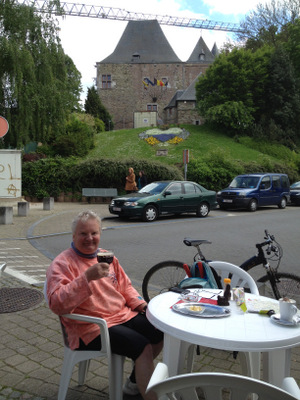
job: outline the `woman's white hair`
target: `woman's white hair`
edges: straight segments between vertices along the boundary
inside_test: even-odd
[[[72,234],[74,234],[76,230],[77,225],[79,221],[85,222],[89,220],[90,219],[96,219],[99,224],[100,230],[101,232],[101,219],[98,215],[98,214],[91,210],[87,210],[80,212],[74,219],[71,226],[72,230]]]

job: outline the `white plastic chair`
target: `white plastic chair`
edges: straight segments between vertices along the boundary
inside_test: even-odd
[[[239,267],[233,264],[227,262],[219,261],[212,261],[208,264],[215,269],[221,279],[221,283],[224,285],[223,279],[228,277],[228,275],[231,274],[231,288],[236,287],[244,287],[249,289],[251,294],[259,295],[259,291],[255,281],[250,274],[243,270]],[[259,371],[259,367],[260,361],[256,358],[259,356],[252,353],[242,353],[242,351],[239,355],[243,374],[258,378]],[[186,342],[184,342],[181,347],[182,361],[187,353],[187,362],[186,364],[187,372],[191,372],[193,365],[195,349],[196,346]],[[184,367],[185,366],[181,365],[179,370],[182,372]]]
[[[254,395],[260,400],[291,400],[300,399],[300,391],[298,386],[293,378],[285,378],[283,384],[284,390],[271,384],[248,377],[239,375],[220,373],[196,373],[179,375],[169,378],[167,366],[162,363],[158,363],[154,371],[147,388],[147,392],[151,390],[155,392],[159,399],[166,399],[195,400],[199,400],[197,393],[197,387],[202,396],[201,399],[210,400],[222,400],[224,391],[230,392],[230,400],[248,400],[250,395]],[[177,398],[176,393],[180,395]]]
[[[123,369],[125,357],[111,353],[108,327],[105,320],[100,318],[77,314],[67,314],[62,317],[80,321],[82,321],[99,325],[101,332],[101,350],[71,350],[69,347],[67,335],[64,326],[60,320],[64,342],[64,357],[60,381],[58,396],[58,400],[64,400],[67,393],[74,366],[79,362],[78,371],[78,384],[83,385],[85,381],[91,359],[95,359],[101,357],[105,357],[107,360],[109,379],[109,398],[113,400],[123,400]],[[47,290],[47,281],[44,282],[44,297],[48,305]]]
[[[228,274],[230,273],[232,274],[231,281],[231,288],[237,287],[241,287],[248,288],[252,294],[259,295],[259,291],[255,281],[251,276],[251,275],[242,269],[240,267],[230,263],[221,261],[212,261],[208,264],[215,269],[218,274],[221,278],[221,282],[223,283],[224,278],[228,278]]]
[[[6,263],[2,263],[4,264],[0,264],[0,278],[2,274],[2,271],[3,273],[6,267]]]

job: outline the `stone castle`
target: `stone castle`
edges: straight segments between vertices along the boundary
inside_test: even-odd
[[[96,63],[97,71],[96,84],[98,93],[103,104],[112,116],[115,129],[129,129],[141,126],[155,126],[159,124],[176,124],[180,123],[201,124],[201,118],[196,111],[195,84],[198,78],[213,62],[218,53],[216,44],[210,52],[202,37],[198,41],[188,60],[183,63],[176,55],[166,38],[157,20],[148,21],[130,21],[113,53],[103,60]]]

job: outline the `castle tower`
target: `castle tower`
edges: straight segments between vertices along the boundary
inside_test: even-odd
[[[210,65],[214,57],[201,37],[189,59],[186,63],[182,62],[175,53],[164,34],[157,20],[148,21],[129,21],[114,51],[102,61],[96,63],[97,71],[97,90],[103,104],[113,117],[115,129],[128,129],[134,127],[134,117],[136,113],[151,113],[156,115],[156,120],[163,120],[164,110],[177,91],[186,89],[196,77]],[[205,51],[205,60],[197,58],[196,54],[200,47]],[[152,125],[156,125],[156,121],[151,120]]]

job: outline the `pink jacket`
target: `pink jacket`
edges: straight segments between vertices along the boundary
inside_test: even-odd
[[[48,269],[46,274],[47,280],[47,295],[50,309],[55,313],[59,315],[70,313],[75,313],[99,317],[105,319],[109,327],[123,323],[133,318],[137,313],[134,309],[146,302],[132,286],[130,280],[119,263],[118,259],[115,256],[109,272],[112,276],[94,281],[88,282],[84,273],[86,269],[93,265],[97,262],[96,258],[89,259],[78,256],[73,249],[69,248],[57,256],[53,261]],[[86,345],[99,335],[100,331],[98,325],[61,318],[67,332],[70,349],[76,349],[79,345],[79,338],[81,338]]]

